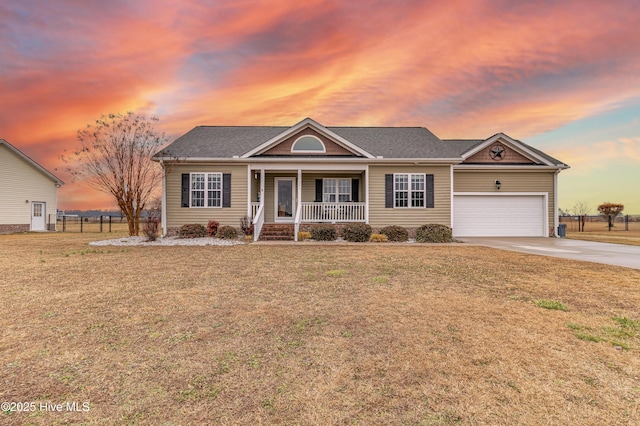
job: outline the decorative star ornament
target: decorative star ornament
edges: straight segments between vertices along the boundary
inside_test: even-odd
[[[498,161],[503,159],[505,155],[505,148],[501,145],[494,145],[490,150],[490,155],[492,159]]]

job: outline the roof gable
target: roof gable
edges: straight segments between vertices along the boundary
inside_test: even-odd
[[[320,157],[325,156],[362,157],[362,155],[357,154],[341,145],[324,135],[318,132],[313,127],[308,127],[290,136],[286,139],[263,152],[254,156],[307,156]],[[321,151],[294,151],[294,144],[306,136],[310,136],[315,138],[320,141],[324,149]]]
[[[333,132],[310,118],[307,118],[277,135],[255,148],[242,155],[241,158],[245,158],[258,156],[263,154],[284,142],[291,143],[296,140],[291,141],[292,137],[309,129],[313,130],[314,134],[322,136],[332,143],[341,147],[345,151],[359,157],[374,158],[374,156],[358,146],[350,142],[341,136]]]
[[[65,183],[42,166],[5,140],[0,139],[0,146],[4,146],[8,148],[8,150],[21,159],[33,167],[33,168],[53,181],[59,186],[61,186]]]
[[[556,166],[562,164],[548,155],[536,150],[520,141],[514,139],[503,133],[499,133],[474,146],[462,154],[463,164],[480,164],[484,163],[491,164],[522,164]]]

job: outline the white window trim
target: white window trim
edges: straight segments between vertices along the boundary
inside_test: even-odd
[[[222,208],[223,203],[224,191],[224,181],[222,172],[191,172],[189,182],[189,208],[194,208],[198,209],[203,208],[215,209]],[[220,175],[220,206],[208,206],[208,175]],[[193,199],[192,201],[193,191],[194,191],[192,187],[193,175],[204,175],[204,195],[203,206],[193,206]]]
[[[393,208],[404,209],[422,209],[426,208],[427,202],[427,182],[426,173],[393,173]],[[396,206],[396,192],[406,192],[404,191],[396,191],[396,176],[407,176],[408,190],[407,188],[408,195],[407,202],[407,206]],[[423,178],[424,189],[423,190],[423,206],[412,206],[412,200],[413,202],[412,193],[417,191],[412,191],[412,177],[417,175],[421,175]]]
[[[350,184],[349,185],[349,193],[348,191],[349,200],[345,202],[352,202],[353,194],[353,182],[352,178],[323,178],[322,202],[324,202],[325,190],[326,185],[324,184],[328,180],[335,180],[335,190],[334,194],[336,198],[336,203],[341,202],[339,200],[341,194],[339,190],[339,180],[349,180]],[[346,195],[345,193],[341,195]],[[341,201],[344,202],[346,201]]]
[[[294,153],[326,153],[326,147],[322,140],[317,137],[313,135],[302,135],[295,140],[291,147],[291,152]],[[322,151],[317,150],[313,150],[295,149],[296,145],[300,139],[307,138],[309,137],[312,138],[318,141],[322,146]]]

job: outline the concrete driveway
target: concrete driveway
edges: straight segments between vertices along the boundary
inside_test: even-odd
[[[569,259],[586,261],[632,268],[640,269],[640,246],[636,246],[554,238],[515,237],[471,237],[458,239],[466,243],[500,249]]]

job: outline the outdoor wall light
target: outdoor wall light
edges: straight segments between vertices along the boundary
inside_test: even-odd
[[[499,190],[500,190],[501,186],[501,184],[500,180],[496,180],[495,183],[496,189]]]
[[[29,202],[28,198],[26,201],[25,199],[25,203],[29,203]]]

